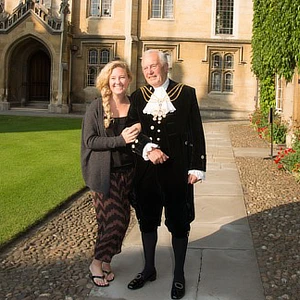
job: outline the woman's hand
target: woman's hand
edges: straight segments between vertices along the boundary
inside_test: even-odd
[[[136,128],[140,134],[141,130],[141,123],[136,123],[134,124],[130,127],[128,128]]]
[[[137,123],[129,127],[124,128],[121,134],[124,139],[126,143],[126,144],[134,142],[139,133],[140,133],[141,127],[140,123]]]

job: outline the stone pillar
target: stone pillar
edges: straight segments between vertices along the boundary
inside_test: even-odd
[[[68,102],[69,98],[69,70],[68,70],[70,62],[69,54],[68,35],[68,22],[67,15],[70,14],[69,5],[68,0],[62,0],[60,6],[60,14],[62,23],[61,26],[60,52],[59,56],[58,69],[59,74],[58,79],[58,88],[57,103],[50,103],[48,110],[55,113],[70,113],[70,106]]]
[[[5,89],[0,89],[0,111],[6,111],[10,109],[10,104],[7,100],[6,96],[6,92]]]
[[[139,0],[126,0],[124,13],[125,17],[125,40],[124,59],[128,64],[133,74],[136,74],[137,70],[137,64],[136,57],[137,53],[138,37],[137,39],[138,31],[138,24]],[[130,86],[130,91],[136,89],[136,76],[133,76],[133,80]]]

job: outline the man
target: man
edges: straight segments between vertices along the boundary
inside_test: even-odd
[[[148,84],[134,92],[131,97],[131,105],[128,115],[128,125],[140,122],[143,130],[132,146],[137,156],[135,180],[135,208],[141,232],[145,262],[144,269],[128,284],[128,288],[134,290],[143,287],[145,283],[156,279],[155,258],[155,250],[157,242],[157,227],[160,226],[162,209],[165,208],[165,223],[172,236],[172,244],[175,263],[171,295],[171,299],[181,299],[185,293],[185,287],[184,266],[190,228],[190,223],[194,218],[193,184],[204,179],[206,167],[205,139],[195,89],[191,87],[175,82],[168,78],[168,64],[166,56],[160,50],[148,50],[142,56],[142,68],[144,76]]]

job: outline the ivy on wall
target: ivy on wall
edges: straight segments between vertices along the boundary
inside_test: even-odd
[[[254,12],[253,21],[252,46],[252,70],[259,80],[260,84],[260,104],[261,110],[266,112],[269,108],[275,106],[275,73],[284,78],[289,82],[292,80],[296,66],[299,67],[300,57],[300,0],[253,0],[253,8]]]

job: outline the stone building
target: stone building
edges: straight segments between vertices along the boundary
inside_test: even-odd
[[[286,82],[286,80],[277,76],[275,81],[276,99],[276,105],[275,110],[281,115],[282,119],[286,122],[288,126],[287,145],[291,146],[293,138],[293,134],[295,130],[300,130],[300,77],[299,72],[296,68],[293,78],[291,82]]]
[[[108,61],[115,59],[123,59],[129,64],[134,75],[134,80],[130,87],[130,92],[145,83],[141,72],[140,58],[143,51],[150,48],[160,49],[168,55],[170,69],[170,77],[176,81],[180,81],[196,88],[199,103],[203,114],[214,117],[230,116],[245,117],[254,109],[257,97],[257,82],[251,71],[252,0],[83,0],[0,0],[0,110],[7,110],[16,107],[43,107],[55,113],[84,112],[87,104],[98,95],[94,85],[97,74]]]

